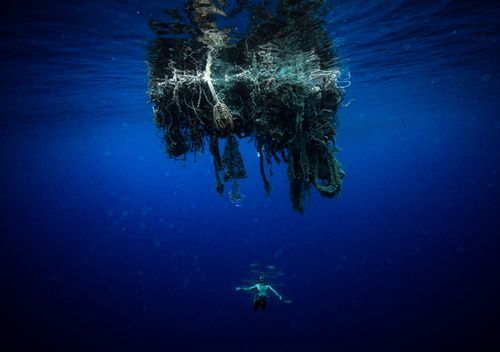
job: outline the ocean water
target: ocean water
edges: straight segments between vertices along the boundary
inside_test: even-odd
[[[339,199],[324,199],[314,192],[303,216],[290,210],[286,168],[274,165],[273,194],[266,198],[258,172],[258,162],[253,145],[240,142],[249,177],[240,183],[244,199],[238,208],[215,193],[211,155],[189,156],[185,162],[167,158],[147,97],[146,44],[153,36],[147,22],[178,1],[32,1],[20,0],[5,5],[0,15],[0,195],[0,227],[2,351],[454,351],[497,351],[500,344],[499,275],[500,242],[500,7],[496,1],[384,1],[334,0],[327,27],[338,51],[347,85],[336,140],[342,150],[337,156],[347,174]],[[252,295],[234,291],[235,287],[255,279],[252,265],[276,267],[282,275],[270,278],[271,284],[293,303],[285,304],[270,296],[267,311],[252,312]]]

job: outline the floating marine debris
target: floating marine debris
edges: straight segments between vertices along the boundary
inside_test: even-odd
[[[293,210],[304,212],[305,201],[312,185],[324,197],[334,197],[339,194],[344,173],[334,154],[338,151],[334,139],[338,127],[337,110],[344,94],[337,83],[340,73],[338,61],[326,31],[324,17],[328,9],[324,0],[263,0],[259,1],[187,0],[182,9],[165,9],[166,20],[151,20],[150,25],[156,36],[148,45],[149,93],[157,126],[163,133],[167,154],[175,159],[190,153],[204,152],[207,146],[213,158],[216,191],[223,196],[226,183],[231,182],[230,200],[238,205],[242,198],[238,181],[247,175],[237,140],[248,139],[254,143],[260,160],[260,174],[267,194],[271,193],[271,184],[268,178],[271,163],[286,163],[290,189],[290,196]],[[244,30],[237,31],[230,25],[232,18],[240,21],[245,15],[249,19]],[[219,150],[223,144],[224,150],[222,157]]]

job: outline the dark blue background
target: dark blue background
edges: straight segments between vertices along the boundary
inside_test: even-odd
[[[273,166],[273,195],[267,200],[258,173],[258,160],[253,146],[241,142],[249,177],[240,184],[245,199],[238,209],[216,195],[210,155],[199,155],[184,162],[169,160],[152,121],[151,106],[147,105],[145,45],[152,36],[147,27],[148,18],[160,16],[168,1],[62,1],[45,3],[20,1],[7,5],[1,15],[0,69],[0,144],[1,288],[2,350],[223,351],[442,351],[447,350],[494,351],[499,344],[499,296],[500,161],[499,6],[485,1],[335,1],[328,27],[344,63],[344,78],[350,75],[337,143],[343,150],[337,155],[347,174],[341,196],[336,200],[323,199],[314,193],[304,216],[290,209],[285,167]],[[251,296],[235,292],[253,262],[276,265],[285,273],[279,293],[294,300],[288,306],[271,298],[265,314],[251,312]]]

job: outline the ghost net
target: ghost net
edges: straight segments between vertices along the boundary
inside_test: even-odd
[[[189,0],[182,9],[168,9],[164,11],[168,20],[152,20],[150,24],[157,37],[148,45],[149,95],[152,102],[156,125],[163,133],[167,152],[170,157],[178,158],[189,153],[203,152],[207,145],[213,158],[217,190],[222,196],[225,182],[232,182],[230,197],[236,203],[241,197],[237,180],[247,176],[237,139],[248,138],[254,142],[260,159],[260,172],[266,193],[270,194],[271,186],[265,168],[274,162],[286,164],[293,210],[303,212],[311,184],[323,196],[334,197],[339,194],[344,173],[335,155],[338,150],[335,143],[335,137],[338,126],[337,111],[343,95],[337,84],[340,72],[337,58],[325,29],[324,17],[328,10],[323,1],[284,0],[253,2],[242,0],[231,3],[220,0]],[[248,14],[247,29],[241,34],[230,27],[223,28],[220,24]],[[220,141],[225,141],[224,153],[220,154]]]

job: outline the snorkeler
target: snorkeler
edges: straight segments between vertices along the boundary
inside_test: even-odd
[[[266,310],[267,302],[267,296],[266,294],[268,289],[272,291],[282,302],[284,298],[274,289],[269,285],[265,283],[264,275],[260,275],[258,283],[252,286],[248,287],[236,287],[236,291],[242,290],[246,291],[250,291],[256,288],[257,292],[254,298],[253,305],[253,311],[256,312],[260,306],[264,312]]]

